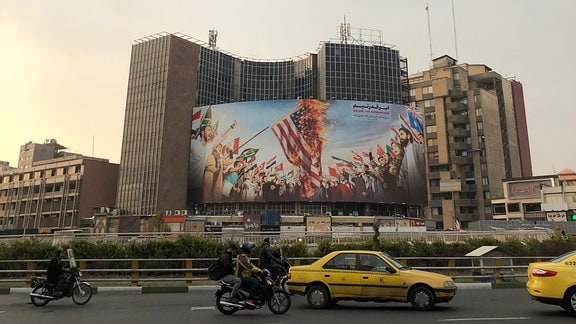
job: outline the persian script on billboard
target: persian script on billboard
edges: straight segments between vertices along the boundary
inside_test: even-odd
[[[194,110],[193,114],[189,172],[189,196],[192,203],[272,201],[290,201],[379,202],[419,204],[425,202],[426,194],[422,112],[419,108],[401,105],[353,101],[324,101],[313,99],[245,102],[201,107]]]

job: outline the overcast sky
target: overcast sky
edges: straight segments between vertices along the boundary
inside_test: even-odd
[[[485,64],[504,76],[514,78],[523,84],[534,175],[548,175],[566,168],[576,170],[576,109],[574,98],[576,87],[576,0],[488,0],[478,1],[454,0],[456,34],[450,0],[358,0],[352,1],[330,0],[323,1],[297,0],[288,1],[254,0],[235,1],[183,0],[136,0],[84,1],[0,0],[0,159],[16,167],[20,146],[30,141],[40,143],[52,137],[72,152],[104,158],[119,164],[131,47],[135,40],[160,32],[179,33],[207,42],[210,28],[218,31],[217,45],[221,50],[256,59],[283,59],[317,51],[320,42],[338,38],[338,28],[345,18],[352,28],[382,31],[384,42],[395,46],[408,61],[409,74],[428,69],[430,58],[447,54],[458,59],[460,63]],[[428,32],[427,3],[429,8],[431,34]]]

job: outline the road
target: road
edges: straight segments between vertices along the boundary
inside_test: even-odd
[[[163,294],[96,294],[87,305],[77,306],[69,298],[50,303],[43,307],[32,306],[27,294],[9,294],[0,297],[0,324],[61,323],[87,324],[96,323],[114,324],[191,323],[232,323],[236,324],[275,323],[300,324],[346,323],[353,324],[376,323],[503,323],[511,324],[538,323],[575,323],[576,316],[572,316],[559,307],[541,304],[530,299],[524,289],[485,289],[459,290],[453,302],[437,305],[434,310],[427,312],[413,311],[408,304],[396,303],[379,304],[373,303],[340,302],[332,308],[323,310],[309,309],[303,296],[293,296],[292,308],[285,315],[274,315],[266,308],[254,311],[242,311],[230,316],[221,315],[214,307],[213,291]]]

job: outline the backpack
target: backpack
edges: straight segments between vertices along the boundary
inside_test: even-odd
[[[220,258],[218,258],[211,263],[208,268],[208,275],[209,279],[214,280],[220,280],[222,277],[221,272],[222,274],[222,267],[221,263]]]

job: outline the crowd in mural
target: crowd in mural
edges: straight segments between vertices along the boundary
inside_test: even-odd
[[[311,147],[315,143],[321,143],[325,141],[320,131],[311,132],[310,127],[321,128],[309,120],[310,103],[305,103],[309,106],[302,106],[272,126],[272,130],[282,150],[284,159],[275,155],[262,160],[263,151],[254,147],[239,150],[239,136],[228,143],[224,144],[238,124],[237,120],[233,120],[230,125],[222,134],[218,134],[218,123],[211,118],[211,107],[205,112],[199,127],[193,130],[190,171],[192,187],[199,189],[192,194],[202,198],[202,202],[302,201],[350,201],[383,202],[424,201],[426,195],[424,150],[421,127],[410,127],[410,123],[403,124],[397,129],[390,127],[386,133],[392,133],[393,137],[382,136],[382,144],[372,148],[357,147],[350,151],[351,160],[334,156],[320,164],[322,146]],[[304,137],[303,133],[314,133],[315,137]],[[315,113],[315,120],[319,120],[320,113]]]

